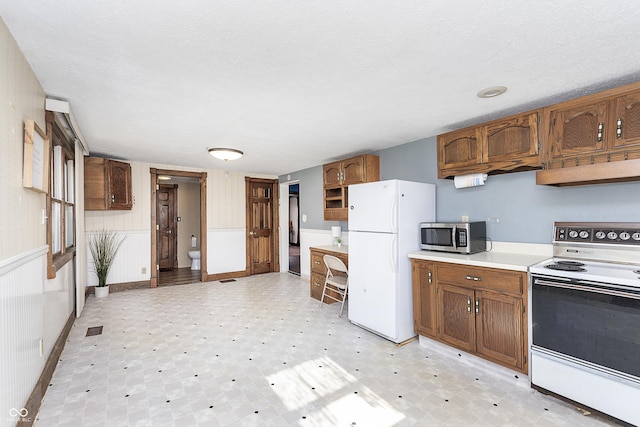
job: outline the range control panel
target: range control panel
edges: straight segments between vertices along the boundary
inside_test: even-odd
[[[602,243],[611,244],[635,245],[640,246],[640,223],[554,223],[554,242]]]

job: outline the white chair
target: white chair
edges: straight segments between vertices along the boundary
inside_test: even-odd
[[[329,298],[341,303],[341,307],[339,317],[341,317],[348,290],[348,270],[345,264],[338,258],[327,254],[323,256],[323,260],[327,269],[320,306],[322,306],[325,297]],[[327,290],[333,291],[336,294],[341,298],[339,298],[330,293],[327,293]]]

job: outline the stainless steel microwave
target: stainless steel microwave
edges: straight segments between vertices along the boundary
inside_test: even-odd
[[[466,254],[481,252],[486,250],[486,224],[483,220],[482,222],[450,223],[420,223],[421,249],[428,250],[450,252]]]

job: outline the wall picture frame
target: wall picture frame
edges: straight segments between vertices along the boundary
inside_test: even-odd
[[[24,126],[24,153],[23,176],[23,187],[36,191],[44,193],[48,193],[49,162],[50,145],[50,141],[45,132],[40,129],[34,120],[26,120]]]

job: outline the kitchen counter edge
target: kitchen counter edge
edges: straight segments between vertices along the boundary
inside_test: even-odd
[[[468,255],[424,250],[407,254],[408,258],[475,266],[527,272],[528,267],[551,257],[552,255],[552,245],[523,243],[499,242],[494,242],[492,250]]]

